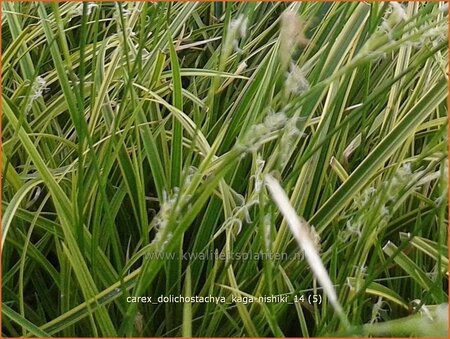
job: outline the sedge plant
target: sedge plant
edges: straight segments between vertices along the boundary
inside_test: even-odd
[[[447,102],[448,63],[447,8],[443,2],[159,2],[3,2],[2,10],[2,335],[9,337],[284,337],[315,337],[341,335],[374,336],[425,336],[424,328],[433,329],[433,336],[447,336],[448,268],[448,113]],[[163,301],[168,296],[192,301],[184,302]]]

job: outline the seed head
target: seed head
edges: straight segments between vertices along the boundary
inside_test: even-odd
[[[310,85],[303,72],[298,66],[291,62],[290,70],[287,74],[286,78],[285,87],[287,92],[295,94],[301,94],[309,90]]]
[[[293,52],[298,45],[305,46],[309,41],[305,36],[304,32],[305,26],[304,22],[298,15],[298,14],[291,10],[286,10],[281,16],[280,39],[280,50],[279,50],[281,62],[283,69],[287,68]]]

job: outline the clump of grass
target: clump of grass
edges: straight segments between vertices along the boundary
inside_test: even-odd
[[[313,337],[342,335],[424,336],[423,328],[403,324],[424,324],[436,330],[435,335],[445,335],[448,321],[443,315],[448,298],[448,178],[447,119],[448,19],[442,3],[354,3],[181,2],[75,3],[2,2],[2,334],[7,337],[66,337],[184,336],[188,337],[279,336]],[[224,297],[225,302],[193,303],[157,302],[159,296]],[[259,302],[259,297],[288,296],[288,302]],[[155,303],[130,303],[130,299],[150,296]],[[257,300],[249,303],[233,301],[243,297]]]

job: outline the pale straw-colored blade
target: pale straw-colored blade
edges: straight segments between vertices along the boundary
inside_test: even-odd
[[[305,257],[315,277],[322,287],[324,292],[327,296],[330,303],[344,324],[348,326],[349,325],[348,320],[343,311],[342,307],[338,301],[335,289],[316,248],[314,241],[311,239],[309,231],[310,227],[306,221],[298,216],[291,204],[285,192],[277,180],[272,175],[266,175],[265,180],[266,184],[271,194],[273,200],[276,204],[286,220],[289,227],[300,247],[304,252]]]

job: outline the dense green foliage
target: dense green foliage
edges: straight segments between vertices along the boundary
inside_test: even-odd
[[[448,187],[447,134],[447,10],[439,2],[391,3],[202,3],[186,2],[72,3],[2,2],[2,332],[4,336],[184,336],[188,337],[275,336],[330,336],[340,333],[363,335],[424,335],[420,328],[423,315],[440,314],[448,299],[447,198]],[[297,214],[306,221],[310,236],[337,294],[344,316],[337,317],[318,281],[268,191],[264,178],[269,174],[281,184]],[[187,296],[192,297],[224,297],[225,303],[130,303],[130,297]],[[234,297],[287,296],[289,302],[233,302]],[[439,335],[446,332],[447,320],[432,318],[431,328]],[[412,316],[409,326],[398,326],[394,319]],[[320,296],[322,303],[308,303],[308,296]],[[252,254],[266,254],[266,258],[244,258]]]

